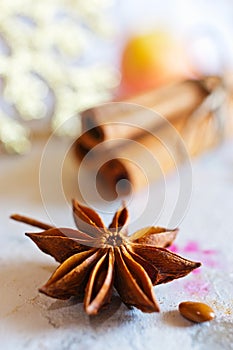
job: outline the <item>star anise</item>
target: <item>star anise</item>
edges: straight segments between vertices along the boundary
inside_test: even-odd
[[[160,311],[153,290],[153,285],[165,283],[184,276],[202,264],[187,260],[164,248],[171,244],[177,235],[178,229],[170,230],[159,227],[150,227],[139,230],[129,237],[127,233],[128,211],[124,205],[116,212],[110,225],[107,229],[98,214],[90,208],[83,206],[77,201],[73,199],[73,216],[78,229],[62,228],[56,228],[19,215],[12,215],[12,218],[41,228],[45,231],[37,233],[26,233],[42,251],[54,257],[60,264],[48,281],[39,291],[51,297],[61,299],[67,299],[73,296],[84,296],[84,307],[86,312],[91,315],[98,313],[102,306],[110,302],[113,285],[124,303],[129,306],[133,306],[145,312],[151,312]]]

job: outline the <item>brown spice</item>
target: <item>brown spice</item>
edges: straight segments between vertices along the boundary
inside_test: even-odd
[[[116,213],[107,229],[98,214],[90,208],[83,206],[77,201],[73,199],[73,216],[78,229],[56,228],[29,218],[14,214],[10,218],[46,229],[37,233],[26,233],[43,252],[52,256],[61,264],[56,270],[45,285],[40,288],[40,292],[58,299],[67,299],[73,296],[84,296],[84,310],[91,315],[98,313],[102,306],[110,302],[113,286],[115,287],[124,303],[129,306],[134,306],[145,312],[151,312],[160,311],[153,290],[153,285],[165,283],[184,276],[202,264],[196,262],[192,262],[177,255],[164,248],[170,245],[176,237],[178,229],[170,230],[158,227],[149,227],[138,231],[131,236],[127,234],[128,211],[124,205]]]
[[[179,304],[179,311],[183,317],[184,317],[191,321],[199,323],[208,321],[212,320],[215,316],[215,314],[212,308],[206,304],[199,302],[195,302],[187,301]]]
[[[103,198],[112,200],[120,196],[125,196],[146,186],[151,182],[161,178],[161,175],[169,172],[179,164],[186,162],[188,156],[195,156],[219,144],[223,138],[233,133],[233,120],[231,111],[232,105],[230,94],[232,89],[222,77],[212,76],[207,76],[200,79],[180,81],[146,93],[142,96],[136,96],[127,102],[106,104],[89,109],[82,113],[82,135],[75,141],[73,149],[80,162],[86,157],[82,165],[83,171],[91,172],[94,177],[98,168],[96,185]],[[139,105],[144,106],[138,109]],[[97,133],[92,132],[96,129]]]

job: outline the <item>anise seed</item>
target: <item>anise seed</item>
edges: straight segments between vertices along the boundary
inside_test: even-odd
[[[182,316],[191,321],[198,323],[204,322],[212,320],[215,316],[215,314],[213,310],[209,305],[199,302],[185,301],[187,302],[181,302],[179,305],[179,311]]]

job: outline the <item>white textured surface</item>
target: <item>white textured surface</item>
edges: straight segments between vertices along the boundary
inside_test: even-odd
[[[10,221],[8,217],[12,212],[19,212],[45,221],[49,221],[41,200],[38,176],[42,145],[36,143],[32,153],[24,158],[2,157],[0,161],[0,244],[1,248],[0,263],[0,329],[1,349],[41,349],[57,349],[61,350],[84,349],[161,349],[175,349],[212,350],[233,349],[233,271],[232,267],[233,231],[233,142],[229,141],[218,149],[203,156],[193,162],[193,194],[190,207],[180,227],[181,229],[177,242],[179,254],[204,263],[200,272],[165,285],[155,287],[155,292],[161,307],[161,313],[144,314],[135,309],[129,310],[121,303],[118,297],[114,295],[112,304],[99,315],[91,318],[84,314],[82,304],[74,300],[68,301],[57,301],[39,294],[37,290],[48,278],[57,265],[52,259],[41,252],[23,233],[29,229],[26,225]],[[58,226],[72,226],[71,214],[66,204],[54,193],[53,180],[56,176],[52,171],[58,152],[64,145],[55,140],[49,154],[50,162],[48,169],[48,186],[47,190],[51,192],[46,199],[46,208]],[[216,320],[205,324],[194,324],[182,318],[177,311],[178,303],[185,300],[198,300],[209,303],[216,310]],[[67,197],[75,197],[74,178],[68,176],[72,163],[71,159],[64,179]],[[154,220],[152,208],[137,221],[137,227],[146,225]],[[172,175],[167,178],[167,189],[171,195],[176,192],[176,181]],[[132,218],[137,209],[137,204],[133,201],[129,207]],[[159,193],[158,183],[153,188],[154,194]],[[160,220],[166,222],[166,211]],[[143,193],[138,196],[138,204],[143,198]]]

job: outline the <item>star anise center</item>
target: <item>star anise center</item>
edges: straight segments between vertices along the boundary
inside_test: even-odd
[[[110,231],[108,230],[102,237],[101,242],[104,248],[105,247],[117,247],[121,246],[124,242],[124,240],[123,235],[119,232],[114,231]]]

